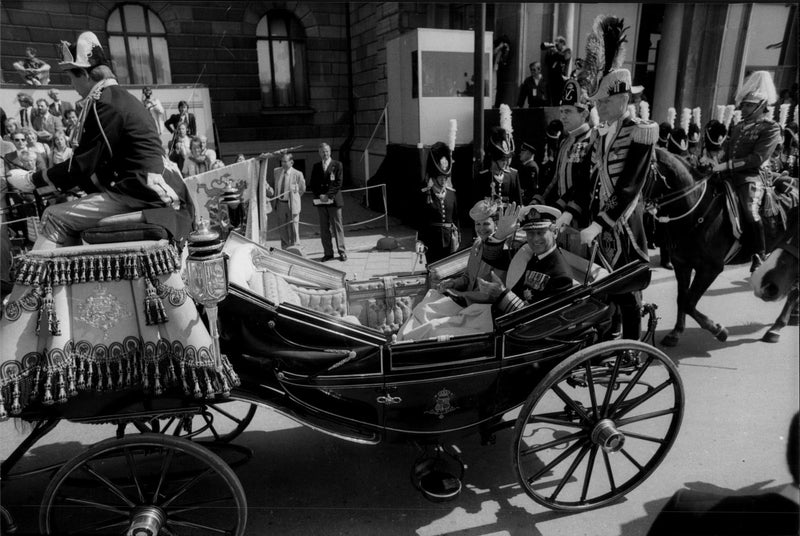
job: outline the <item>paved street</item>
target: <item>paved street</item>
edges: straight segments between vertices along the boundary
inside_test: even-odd
[[[264,408],[237,442],[253,450],[253,459],[235,469],[245,488],[249,505],[248,536],[275,534],[284,536],[341,535],[499,536],[503,535],[586,536],[644,536],[654,517],[673,492],[685,486],[704,491],[747,492],[773,489],[790,482],[785,455],[789,418],[798,410],[798,327],[785,327],[780,343],[769,345],[758,340],[782,307],[757,301],[747,284],[747,266],[729,267],[699,304],[704,312],[730,329],[730,338],[722,344],[691,322],[678,348],[664,349],[679,367],[687,397],[682,429],[671,452],[652,476],[619,503],[599,510],[573,514],[550,511],[530,500],[518,486],[511,460],[512,431],[499,432],[494,446],[481,446],[476,435],[457,442],[467,466],[464,491],[454,502],[434,504],[426,500],[410,485],[409,470],[418,453],[411,445],[363,446],[345,442],[298,425]],[[371,248],[383,234],[382,228],[369,228],[347,234],[350,253],[345,269],[361,278],[377,273],[372,270],[411,271],[414,262],[413,231],[394,222],[390,233],[401,239],[402,249],[379,253]],[[27,467],[64,458],[113,433],[113,426],[62,424],[22,462]],[[36,509],[49,479],[43,475],[4,484],[2,503],[14,512],[23,532],[35,530]],[[657,341],[669,330],[675,320],[675,286],[673,273],[654,267],[652,283],[645,293],[645,301],[658,303],[659,325]],[[2,458],[23,438],[24,426],[13,422],[0,424]],[[314,227],[304,230],[304,243],[311,259],[322,254]]]

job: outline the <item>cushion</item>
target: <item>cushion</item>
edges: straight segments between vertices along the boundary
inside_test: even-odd
[[[170,235],[165,228],[159,225],[147,223],[122,223],[105,225],[84,230],[81,234],[81,239],[88,244],[102,244],[120,242],[169,239]]]

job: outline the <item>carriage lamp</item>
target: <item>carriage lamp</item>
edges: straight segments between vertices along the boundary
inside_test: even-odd
[[[213,339],[215,364],[221,367],[221,357],[219,343],[219,335],[217,321],[217,304],[227,297],[228,287],[226,264],[226,255],[222,253],[223,243],[218,232],[212,230],[208,220],[201,218],[196,229],[188,236],[187,280],[187,290],[190,296],[198,303],[203,304],[209,323],[210,333]]]
[[[245,218],[244,209],[242,201],[242,193],[238,191],[231,180],[227,180],[227,185],[220,197],[219,202],[219,213],[218,218],[220,223],[220,227],[226,238],[231,231],[235,231],[241,234],[245,223]]]

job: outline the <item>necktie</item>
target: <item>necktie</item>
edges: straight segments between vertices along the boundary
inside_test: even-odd
[[[27,108],[22,108],[21,111],[21,123],[23,127],[28,126],[29,123],[28,119]]]

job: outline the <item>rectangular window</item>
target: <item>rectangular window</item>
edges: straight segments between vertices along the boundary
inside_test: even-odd
[[[140,84],[153,84],[148,45],[148,39],[145,37],[129,37],[128,41],[133,72],[131,83]]]
[[[120,82],[125,83],[130,83],[130,75],[128,69],[127,56],[125,46],[124,37],[120,36],[109,36],[109,48],[111,56],[114,59],[113,64],[113,68]]]

